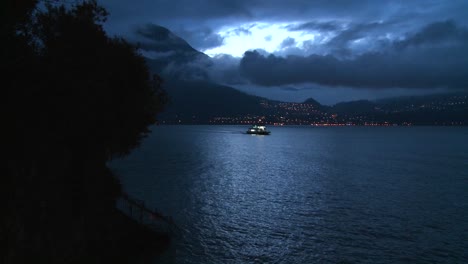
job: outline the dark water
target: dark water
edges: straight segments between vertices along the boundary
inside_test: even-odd
[[[350,127],[328,128],[304,127],[271,127],[272,136],[254,136],[242,134],[248,127],[242,126],[158,126],[140,148],[127,158],[113,162],[111,166],[120,176],[126,191],[173,217],[183,231],[170,250],[163,256],[147,263],[468,263],[468,128],[444,127],[394,127],[388,128]]]

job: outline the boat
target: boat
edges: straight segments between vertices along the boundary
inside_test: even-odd
[[[248,134],[263,135],[269,135],[271,132],[266,129],[266,126],[253,125],[252,127],[248,129],[246,133]]]

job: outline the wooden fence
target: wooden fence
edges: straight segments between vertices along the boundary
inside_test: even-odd
[[[156,232],[169,233],[174,233],[179,230],[171,217],[165,216],[161,213],[156,210],[152,210],[146,207],[144,201],[136,199],[131,197],[127,194],[123,193],[117,201],[116,207],[125,214],[129,217],[136,221],[140,224],[148,227]]]

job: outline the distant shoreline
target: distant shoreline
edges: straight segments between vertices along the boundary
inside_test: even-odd
[[[289,127],[293,126],[316,127],[467,127],[468,124],[278,124],[260,123],[268,126],[277,127]],[[215,126],[250,126],[255,123],[249,123],[245,124],[241,123],[240,124],[236,123],[180,123],[174,123],[160,123],[155,126],[188,126],[192,125]]]

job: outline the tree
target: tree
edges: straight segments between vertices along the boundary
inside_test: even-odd
[[[149,132],[147,127],[155,122],[156,113],[161,110],[166,98],[159,82],[152,81],[143,57],[138,54],[136,49],[122,39],[107,37],[101,25],[107,15],[106,11],[98,6],[95,1],[88,1],[67,11],[64,7],[49,7],[47,12],[39,14],[35,31],[39,42],[41,63],[47,65],[42,73],[46,81],[41,92],[45,96],[44,100],[54,98],[46,104],[51,107],[46,114],[46,123],[65,136],[65,140],[73,144],[79,142],[79,148],[86,147],[105,152],[108,157],[127,153],[140,143],[141,139]]]
[[[70,8],[60,5],[47,4],[44,11],[34,10],[36,1],[31,1],[15,13],[22,15],[5,17],[1,32],[8,44],[2,51],[2,70],[7,73],[2,90],[6,100],[2,106],[3,121],[7,124],[2,140],[2,145],[9,156],[3,161],[5,173],[2,177],[2,193],[7,203],[6,216],[0,225],[0,236],[9,240],[6,255],[11,257],[23,253],[53,255],[63,251],[73,243],[86,244],[96,239],[97,226],[103,226],[109,219],[105,212],[111,212],[120,190],[118,182],[106,166],[106,161],[114,157],[127,154],[149,133],[149,126],[156,122],[156,116],[163,108],[166,102],[166,96],[159,76],[151,76],[143,58],[134,47],[121,38],[109,38],[102,27],[108,13],[93,0],[83,2]],[[70,231],[70,224],[77,234],[85,234],[81,240],[64,243],[63,234]],[[32,241],[42,240],[53,237],[53,242],[36,245]],[[17,6],[8,1],[10,10]],[[103,215],[101,219],[96,218],[96,214]]]

